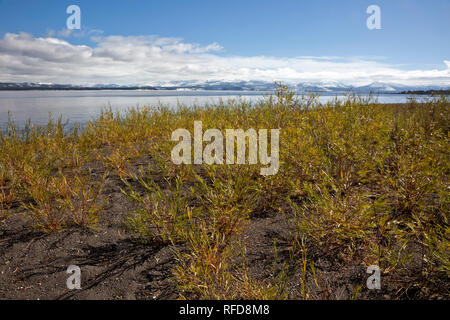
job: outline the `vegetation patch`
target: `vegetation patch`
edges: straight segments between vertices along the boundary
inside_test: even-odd
[[[66,124],[50,119],[46,127],[35,127],[30,124],[19,130],[11,121],[0,137],[0,245],[5,249],[2,259],[19,263],[16,243],[31,228],[45,239],[70,230],[82,230],[99,237],[113,230],[140,244],[124,244],[138,266],[140,256],[148,258],[148,251],[165,248],[163,258],[170,262],[161,271],[173,290],[170,294],[161,294],[161,288],[136,284],[141,289],[133,298],[265,299],[396,298],[448,298],[450,269],[449,186],[449,143],[450,103],[447,97],[436,97],[427,102],[383,105],[351,95],[344,101],[321,104],[312,96],[297,96],[280,84],[275,93],[252,105],[242,100],[231,100],[214,105],[172,108],[163,106],[131,108],[124,115],[105,109],[98,118],[81,127],[68,128]],[[223,131],[230,128],[279,129],[279,170],[275,175],[262,176],[259,164],[207,165],[173,164],[170,153],[176,142],[171,140],[171,133],[178,128],[192,129],[195,121],[202,121],[203,130],[214,128]],[[367,290],[366,284],[368,265],[380,266],[383,290]],[[3,292],[0,296],[11,298],[22,296],[12,289]],[[13,270],[5,266],[3,271],[12,278]],[[120,298],[124,295],[111,296],[105,291],[105,298]],[[108,254],[102,262],[108,264],[107,259],[118,259]],[[64,281],[59,292],[64,294]],[[110,241],[120,241],[115,235]]]

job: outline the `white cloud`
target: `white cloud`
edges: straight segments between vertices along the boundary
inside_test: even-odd
[[[335,57],[298,57],[292,58],[257,56],[248,57],[238,56],[225,56],[216,54],[223,48],[216,42],[205,46],[185,42],[177,38],[165,38],[154,36],[92,36],[92,40],[96,45],[91,47],[84,45],[74,45],[65,40],[52,37],[58,32],[50,32],[46,38],[38,38],[26,33],[15,34],[7,33],[0,41],[0,82],[20,81],[80,84],[84,85],[100,83],[135,84],[158,84],[163,82],[197,80],[197,81],[218,80],[230,81],[253,80],[295,82],[304,81],[334,80],[350,84],[366,84],[373,81],[389,82],[412,85],[450,85],[450,61],[445,60],[443,69],[421,70],[402,70],[399,66],[391,65],[376,57],[372,59],[360,57],[349,58]]]

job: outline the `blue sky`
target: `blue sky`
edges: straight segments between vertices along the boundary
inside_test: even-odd
[[[266,61],[260,65],[255,65],[256,57],[266,57],[284,59],[285,65],[279,65],[274,77],[284,77],[279,73],[297,57],[314,57],[312,61],[321,61],[324,57],[333,63],[361,61],[379,64],[381,70],[394,69],[398,71],[419,71],[444,70],[449,68],[446,62],[450,61],[450,0],[401,0],[379,1],[350,0],[334,1],[267,0],[221,1],[190,0],[140,1],[135,0],[121,1],[66,1],[56,0],[38,1],[0,0],[0,39],[9,34],[19,34],[23,31],[34,38],[58,38],[75,47],[85,45],[92,49],[106,44],[97,38],[107,39],[111,36],[120,36],[128,44],[131,37],[152,35],[164,39],[170,38],[185,44],[193,44],[203,47],[213,44],[220,46],[220,50],[213,50],[214,60],[196,60],[195,66],[215,63],[218,58],[221,65],[227,57],[239,58],[239,68],[245,68],[242,59],[255,59],[249,62],[250,68],[267,69],[271,61]],[[64,34],[67,19],[66,8],[74,3],[81,8],[82,33],[74,32],[68,36]],[[366,26],[366,8],[374,3],[381,8],[381,30],[369,30]],[[327,75],[316,68],[309,69],[299,65],[295,72],[315,72],[317,79]],[[200,58],[201,52],[182,52]],[[445,73],[435,76],[441,80],[448,81]],[[158,45],[153,42],[144,41],[146,46]],[[3,51],[11,52],[3,41]],[[232,65],[217,69],[222,72]],[[27,74],[22,74],[20,78],[25,79]],[[23,73],[24,67],[17,66]],[[156,71],[151,70],[152,78]],[[232,59],[227,63],[237,62]],[[94,81],[92,74],[89,81]],[[186,79],[180,75],[179,80]]]

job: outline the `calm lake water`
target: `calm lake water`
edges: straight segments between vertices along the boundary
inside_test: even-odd
[[[67,120],[71,123],[82,124],[98,116],[102,108],[111,106],[113,110],[124,111],[131,107],[148,105],[153,106],[161,104],[176,108],[180,104],[189,106],[210,104],[218,102],[222,99],[225,103],[229,99],[236,99],[240,98],[251,102],[255,102],[263,98],[269,92],[247,91],[175,91],[169,90],[147,91],[108,90],[96,91],[40,91],[0,91],[0,128],[4,128],[8,120],[8,111],[10,111],[14,121],[17,125],[22,126],[29,118],[33,124],[40,125],[47,123],[49,112],[54,119],[62,116],[63,120]],[[379,103],[398,103],[407,101],[407,95],[378,95],[377,98]],[[319,98],[319,102],[326,102],[335,99],[336,95],[323,95]],[[341,100],[345,96],[337,96]]]

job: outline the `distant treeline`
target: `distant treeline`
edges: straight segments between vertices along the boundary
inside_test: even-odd
[[[404,91],[397,93],[399,94],[426,95],[450,95],[450,90],[416,90],[412,91],[408,90],[409,91]]]

